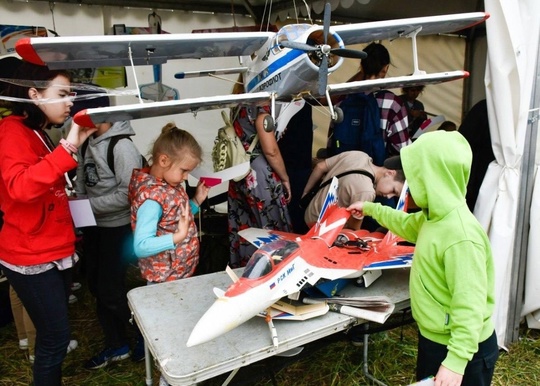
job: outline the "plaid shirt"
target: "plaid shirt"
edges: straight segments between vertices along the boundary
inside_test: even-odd
[[[387,90],[383,90],[375,93],[376,98],[380,109],[381,117],[381,127],[383,128],[387,143],[392,146],[387,146],[387,151],[392,155],[397,155],[402,148],[412,143],[411,142],[407,128],[408,126],[408,113],[405,105],[399,97],[392,92]]]

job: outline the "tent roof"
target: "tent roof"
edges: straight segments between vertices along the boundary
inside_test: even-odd
[[[336,22],[359,22],[427,16],[467,12],[484,11],[484,0],[463,0],[443,1],[421,0],[410,1],[394,0],[331,0],[331,3],[339,3],[338,7],[332,12],[332,19]],[[281,12],[289,11],[289,15],[294,15],[295,4],[298,9],[304,7],[304,0],[170,0],[54,0],[58,3],[69,3],[110,6],[121,6],[138,7],[152,9],[172,9],[179,10],[230,14],[234,8],[234,13],[241,15],[250,15],[259,23],[265,13],[265,3],[271,4],[272,13],[277,14]],[[312,18],[321,18],[322,9],[319,14],[315,11],[321,9],[321,3],[327,0],[305,0],[305,2],[312,6]],[[347,9],[342,5],[347,3],[351,4]],[[49,2],[51,0],[37,0]]]

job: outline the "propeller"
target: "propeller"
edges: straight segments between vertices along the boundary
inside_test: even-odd
[[[331,52],[331,48],[328,44],[328,36],[330,24],[331,12],[331,6],[329,2],[327,2],[324,9],[323,24],[323,29],[324,43],[321,47],[322,58],[321,59],[321,63],[319,67],[319,95],[325,95],[328,79],[328,56]]]
[[[331,6],[329,2],[327,2],[324,7],[323,24],[323,33],[324,43],[320,45],[316,46],[305,43],[290,41],[279,42],[281,46],[287,48],[300,50],[306,52],[317,52],[317,56],[320,58],[319,71],[319,94],[325,96],[328,79],[328,58],[330,54],[336,55],[342,57],[357,59],[363,59],[367,57],[367,55],[364,51],[341,48],[332,48],[328,43],[328,38],[331,20]]]

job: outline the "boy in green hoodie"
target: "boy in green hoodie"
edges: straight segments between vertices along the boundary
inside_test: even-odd
[[[481,386],[490,384],[498,354],[498,347],[492,317],[494,306],[494,264],[489,240],[485,232],[467,206],[465,197],[472,159],[472,152],[465,138],[458,132],[437,131],[423,135],[411,145],[403,148],[400,154],[401,163],[408,182],[410,195],[421,211],[410,214],[370,202],[355,202],[348,209],[354,217],[371,216],[382,225],[406,240],[416,244],[410,276],[410,291],[412,311],[419,329],[419,337],[416,376],[418,380],[435,375],[435,386],[449,386],[468,385]]]

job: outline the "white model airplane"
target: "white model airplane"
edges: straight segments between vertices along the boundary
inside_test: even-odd
[[[409,245],[401,245],[401,239],[389,232],[385,235],[378,233],[370,233],[366,230],[352,231],[342,229],[350,214],[345,208],[338,207],[337,202],[338,179],[334,177],[317,223],[307,234],[301,236],[290,233],[249,228],[238,233],[259,248],[249,260],[242,277],[238,278],[231,274],[234,282],[226,291],[214,288],[217,299],[196,324],[187,342],[188,347],[209,341],[231,330],[264,311],[281,298],[298,293],[305,287],[314,286],[323,281],[345,278],[358,278],[364,275],[370,270],[410,267],[414,247]],[[397,208],[406,210],[407,187],[404,186]]]
[[[244,73],[245,94],[215,96],[83,110],[76,115],[74,120],[81,125],[90,127],[98,123],[129,120],[236,106],[240,103],[251,104],[271,104],[272,118],[275,118],[275,101],[289,101],[309,95],[316,97],[325,96],[330,100],[330,95],[372,91],[377,89],[432,84],[468,77],[468,73],[462,70],[428,74],[418,69],[416,36],[430,34],[458,31],[482,22],[490,15],[480,12],[330,26],[330,4],[326,3],[323,26],[306,24],[292,24],[284,26],[277,32],[245,32],[190,34],[87,36],[44,38],[27,38],[19,40],[16,46],[17,53],[30,62],[47,65],[50,69],[163,64],[170,59],[240,56],[245,66],[232,69],[211,70],[177,74],[176,78],[214,74]],[[345,57],[363,58],[365,52],[347,49],[345,45],[355,44],[409,36],[413,40],[414,75],[392,78],[327,85],[327,76],[339,68]],[[335,120],[339,116],[330,104],[330,116]],[[266,123],[269,131],[274,127],[275,121],[269,119]]]

